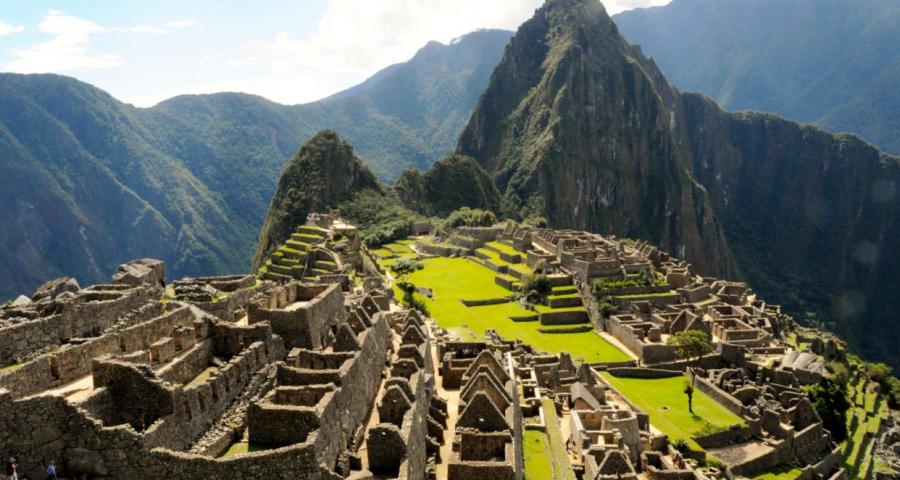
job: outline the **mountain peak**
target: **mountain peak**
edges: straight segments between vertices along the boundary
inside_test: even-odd
[[[702,267],[721,273],[731,273],[733,263],[705,194],[686,172],[688,159],[672,137],[670,112],[664,100],[669,97],[669,87],[648,62],[626,43],[600,3],[595,0],[549,0],[515,34],[459,141],[457,152],[475,158],[494,179],[506,204],[522,214],[545,216],[554,226],[583,228],[649,239],[673,251],[689,249],[686,253]]]
[[[295,227],[304,223],[308,214],[317,211],[324,211],[349,199],[359,191],[370,190],[381,192],[382,188],[372,173],[354,153],[352,146],[341,139],[335,130],[322,130],[306,142],[287,164],[269,208],[261,233],[255,263],[256,267],[273,250],[286,241]]]

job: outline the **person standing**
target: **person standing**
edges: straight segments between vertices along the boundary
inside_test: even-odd
[[[8,476],[9,480],[18,480],[17,469],[17,463],[15,457],[11,457],[7,463],[6,468],[6,473]]]
[[[58,480],[58,478],[56,468],[53,462],[50,462],[50,463],[47,469],[47,480]]]

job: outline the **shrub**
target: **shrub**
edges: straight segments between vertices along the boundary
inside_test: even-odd
[[[417,310],[425,316],[429,316],[430,314],[426,304],[424,300],[417,298],[413,297],[412,304],[412,308]]]
[[[552,292],[552,287],[548,278],[545,274],[529,274],[523,278],[519,292],[520,296],[524,297],[529,303],[539,303],[545,300],[548,295]]]
[[[727,465],[723,461],[711,455],[706,455],[706,459],[705,462],[707,467],[715,468],[723,472],[727,469]]]
[[[453,212],[442,222],[438,226],[438,231],[444,232],[460,226],[477,227],[484,227],[494,225],[498,220],[496,216],[493,212],[479,209],[471,209],[467,207],[463,207]]]
[[[409,276],[415,272],[424,268],[424,264],[416,259],[410,258],[403,258],[392,264],[390,268],[397,279],[396,285],[403,293],[402,304],[408,308],[416,308],[415,285],[408,281]]]
[[[825,379],[820,383],[807,389],[810,400],[823,422],[823,426],[830,431],[835,441],[840,442],[848,437],[846,417],[850,405],[844,385]]]
[[[678,451],[684,455],[687,455],[690,451],[690,446],[686,439],[676,439],[672,444],[673,448],[674,448]]]
[[[523,220],[522,223],[523,226],[537,228],[548,228],[549,224],[548,220],[544,217],[536,215],[530,215]]]

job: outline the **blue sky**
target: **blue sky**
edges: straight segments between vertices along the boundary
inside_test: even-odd
[[[334,0],[178,1],[90,0],[22,1],[0,0],[0,71],[24,73],[57,73],[72,76],[102,88],[121,100],[145,107],[179,94],[236,91],[252,93],[286,104],[310,102],[357,84],[383,67],[406,60],[431,39],[444,43],[479,28],[515,28],[530,16],[543,0]],[[604,2],[611,14],[629,8],[665,3],[669,0],[609,0]]]

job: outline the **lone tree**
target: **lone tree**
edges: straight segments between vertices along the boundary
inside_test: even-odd
[[[806,389],[813,406],[823,421],[823,425],[832,434],[832,438],[837,442],[847,439],[848,433],[846,422],[847,412],[851,405],[847,397],[845,385],[826,378],[819,383]]]
[[[686,383],[684,392],[688,398],[688,402],[689,412],[693,413],[692,406],[692,402],[696,378],[696,371],[699,367],[699,363],[702,356],[712,352],[713,348],[710,337],[706,332],[699,330],[688,330],[686,331],[678,332],[669,337],[667,343],[676,348],[676,353],[679,357],[688,361],[688,370],[691,378],[690,382]]]
[[[414,295],[415,289],[415,285],[409,281],[409,277],[415,272],[424,268],[424,264],[416,259],[410,258],[403,258],[393,263],[390,268],[395,277],[397,286],[403,293],[402,302],[405,307],[412,308],[415,306]]]

